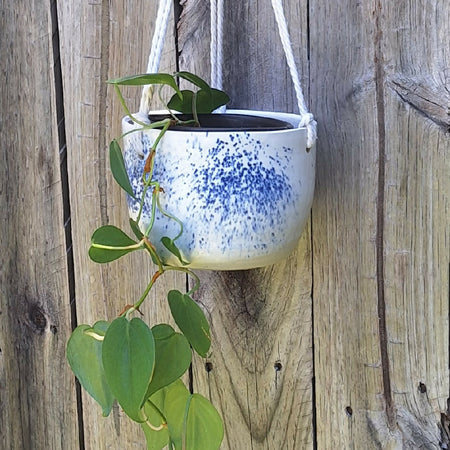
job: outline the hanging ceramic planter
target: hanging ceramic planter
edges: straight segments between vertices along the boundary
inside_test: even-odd
[[[182,222],[183,233],[177,240],[177,245],[189,267],[200,269],[223,270],[248,269],[272,264],[288,256],[295,248],[309,214],[313,197],[315,174],[315,148],[307,149],[307,129],[299,126],[301,117],[293,114],[230,110],[223,114],[211,114],[209,119],[200,117],[200,121],[205,128],[182,127],[168,130],[160,141],[154,160],[154,178],[158,180],[162,189],[159,197],[161,209]],[[124,141],[124,157],[126,169],[136,196],[140,198],[143,190],[142,175],[150,149],[160,130],[150,129],[127,134]],[[157,211],[149,238],[170,265],[179,265],[180,261],[162,245],[161,238],[165,236],[172,238],[179,234],[179,223]],[[152,199],[150,195],[145,203],[139,224],[142,231],[146,230],[152,217]],[[127,133],[141,127],[126,116],[123,120],[123,132]],[[139,209],[139,203],[128,197],[130,218],[136,220]],[[220,118],[228,119],[226,123],[221,123]]]
[[[145,200],[141,213],[139,203],[130,196],[128,200],[130,217],[134,220],[138,219],[143,234],[149,230],[149,240],[164,257],[166,264],[179,265],[186,261],[190,268],[220,270],[249,269],[275,263],[289,255],[295,248],[310,212],[313,196],[315,177],[315,122],[305,103],[294,59],[281,0],[271,0],[297,99],[300,115],[260,111],[228,111],[210,115],[216,120],[227,117],[228,124],[207,123],[205,116],[200,119],[201,128],[180,127],[169,128],[160,140],[155,154],[153,175],[162,189],[159,194],[159,204],[157,209],[151,195]],[[143,191],[142,174],[152,146],[161,134],[158,129],[144,129],[127,116],[123,120],[125,166],[136,197],[141,198]],[[222,2],[211,1],[211,84],[220,90],[222,83]],[[170,2],[165,2],[167,7],[158,16],[147,69],[148,74],[157,72],[170,10]],[[138,117],[144,122],[161,118],[151,116],[163,112],[149,113],[151,90],[149,86],[144,88]],[[176,240],[176,245],[182,256],[181,260],[160,241],[163,237]],[[205,82],[191,77],[186,78],[201,88]],[[247,122],[249,116],[255,117]]]

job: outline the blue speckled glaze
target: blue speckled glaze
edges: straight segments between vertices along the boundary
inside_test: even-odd
[[[315,151],[306,152],[306,130],[298,129],[267,132],[184,132],[168,131],[162,140],[155,156],[154,179],[159,181],[164,191],[160,196],[162,207],[182,221],[185,231],[177,243],[191,267],[210,269],[245,269],[270,264],[288,255],[295,247],[310,210],[314,185]],[[158,132],[151,130],[129,134],[125,139],[125,163],[135,194],[138,198],[142,195],[143,185],[141,179],[148,152]],[[158,213],[149,239],[154,243],[171,263],[176,264],[160,245],[161,236],[175,237],[179,231],[179,224]],[[142,231],[148,226],[152,195],[148,195],[140,224]],[[269,116],[291,121],[296,126],[299,116],[277,113],[260,113]],[[128,203],[131,217],[136,218],[140,206],[130,197]],[[133,127],[124,120],[124,133]]]

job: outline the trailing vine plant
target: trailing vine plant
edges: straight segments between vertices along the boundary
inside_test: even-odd
[[[136,130],[161,129],[151,148],[142,175],[143,192],[141,198],[136,198],[127,174],[119,141],[126,135],[113,140],[110,145],[110,166],[114,179],[127,194],[139,204],[139,212],[136,220],[130,219],[130,226],[135,239],[113,225],[102,226],[93,233],[89,253],[90,258],[96,263],[108,263],[134,251],[142,250],[148,254],[154,264],[155,271],[142,295],[134,304],[124,306],[122,312],[112,321],[101,320],[92,325],[83,324],[76,327],[67,343],[67,356],[70,366],[82,386],[100,404],[104,417],[110,414],[114,401],[118,403],[129,418],[139,423],[145,433],[148,449],[160,449],[167,446],[171,449],[210,450],[219,448],[223,437],[223,424],[220,416],[209,400],[199,394],[190,392],[181,379],[190,366],[193,351],[206,358],[211,344],[209,324],[203,312],[191,296],[199,288],[199,279],[189,268],[175,241],[183,234],[183,223],[161,207],[159,197],[164,188],[153,176],[155,160],[162,136],[171,126],[187,124],[200,126],[197,114],[211,112],[229,101],[229,97],[222,91],[211,88],[204,80],[189,72],[179,72],[174,75],[164,73],[136,75],[109,81],[114,87],[126,114],[142,128]],[[174,289],[167,293],[168,305],[178,330],[167,324],[155,324],[151,327],[138,315],[156,281],[167,272],[173,270],[184,272],[194,280],[194,287],[186,293]],[[175,92],[167,104],[169,118],[153,123],[149,123],[131,115],[119,87],[125,85],[133,86],[152,85],[169,86]],[[177,236],[165,236],[160,241],[181,263],[176,267],[168,264],[149,238],[157,210],[179,224],[181,230]],[[147,197],[151,199],[151,216],[149,225],[142,231],[140,227],[140,219]],[[197,87],[195,91],[178,89],[177,77],[187,80]],[[191,115],[190,120],[184,121],[173,114],[172,110]]]

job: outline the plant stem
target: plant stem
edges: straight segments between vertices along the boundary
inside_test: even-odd
[[[162,214],[170,219],[171,219],[178,223],[180,227],[180,231],[177,236],[172,240],[175,241],[183,234],[183,224],[181,220],[180,220],[176,217],[170,214],[162,208],[159,198],[159,189],[158,192],[156,196],[156,200],[157,206],[159,210]]]
[[[191,270],[185,267],[167,266],[166,268],[165,266],[165,271],[169,271],[169,270],[182,272],[188,275],[194,279],[195,283],[193,288],[186,293],[186,294],[190,296],[198,290],[200,286],[200,280],[198,276]]]
[[[147,236],[144,236],[143,240],[147,249],[150,253],[152,257],[152,259],[158,266],[159,271],[162,273],[164,272],[164,267],[160,257],[159,256],[155,248],[151,242],[149,241]]]
[[[140,307],[148,295],[153,286],[157,279],[164,273],[158,270],[153,276],[150,282],[143,293],[138,301],[133,305],[133,309],[138,311]]]
[[[197,109],[197,92],[193,92],[192,101],[192,111],[194,120],[196,124],[196,126],[200,126],[200,123],[198,118]]]
[[[126,114],[127,115],[136,123],[142,126],[142,127],[146,127],[149,125],[141,121],[134,116],[132,114],[129,110],[124,99],[120,89],[118,85],[114,84],[114,87],[118,96],[120,102]]]

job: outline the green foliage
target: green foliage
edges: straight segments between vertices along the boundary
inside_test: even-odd
[[[186,450],[196,450],[200,448],[209,449],[218,449],[222,441],[224,432],[221,418],[214,406],[205,398],[198,394],[191,394],[186,406],[186,412],[184,428],[185,434]]]
[[[176,323],[197,353],[202,357],[206,357],[211,344],[209,326],[208,322],[202,310],[189,295],[180,292],[176,290],[171,290],[168,295],[169,306],[173,317]]]
[[[128,253],[140,248],[137,243],[117,227],[111,225],[107,225],[97,229],[92,236],[91,241],[91,246],[89,250],[89,256],[94,262],[101,263],[105,263],[113,261]]]
[[[191,115],[198,121],[197,114],[211,112],[230,100],[224,92],[213,89],[201,78],[185,71],[173,74],[141,74],[108,81],[114,86],[126,113],[142,127],[136,131],[159,127],[160,131],[153,144],[152,155],[148,160],[142,175],[143,193],[141,198],[135,198],[118,141],[114,139],[110,145],[110,167],[114,179],[125,192],[139,202],[139,214],[128,222],[137,241],[113,225],[102,226],[93,233],[89,250],[91,260],[98,263],[108,263],[136,250],[145,250],[157,268],[141,297],[132,305],[126,305],[121,315],[110,322],[100,321],[91,326],[83,323],[74,330],[67,344],[67,357],[71,368],[83,387],[101,405],[103,416],[108,416],[115,400],[131,419],[139,423],[146,438],[148,450],[159,450],[167,446],[176,450],[217,450],[223,438],[223,424],[218,412],[208,400],[200,395],[190,393],[181,380],[191,364],[193,348],[202,358],[208,354],[211,344],[209,324],[202,310],[192,298],[199,285],[198,277],[189,269],[189,261],[185,261],[175,241],[183,234],[183,225],[180,220],[163,210],[159,202],[160,184],[153,177],[154,156],[165,132],[173,125],[192,124],[192,120],[184,123],[175,117],[152,124],[142,123],[130,114],[118,86],[160,85],[168,87],[175,92],[166,107]],[[151,328],[140,318],[132,316],[143,304],[158,278],[166,272],[174,270],[181,271],[194,278],[195,286],[189,293],[183,293],[177,290],[170,290],[167,296],[169,308],[179,331],[167,324],[157,324]],[[180,234],[172,237],[166,236],[161,239],[161,244],[179,260],[179,267],[168,265],[149,238],[157,211],[180,225]],[[147,198],[151,198],[152,214],[148,228],[143,232],[139,226],[141,214]],[[196,87],[197,91],[179,90],[176,78],[187,80]]]
[[[153,371],[155,363],[155,342],[151,331],[142,319],[136,318],[129,320],[125,317],[119,317],[113,321],[106,332],[102,348],[102,359],[107,381],[114,396],[127,415],[138,423],[145,420],[141,410]]]
[[[122,153],[121,149],[116,139],[114,139],[110,144],[110,166],[113,176],[116,181],[130,196],[134,197],[134,193],[127,174]]]
[[[181,71],[173,75],[161,73],[159,74],[142,74],[130,76],[108,81],[111,84],[117,87],[123,85],[133,86],[152,85],[157,85],[168,86],[176,91],[167,104],[168,108],[172,109],[185,114],[205,114],[210,113],[219,107],[228,103],[230,100],[229,96],[224,92],[210,87],[208,83],[196,75],[188,72]],[[182,78],[190,82],[200,89],[196,91],[186,90],[179,90],[176,80],[176,76]]]
[[[156,362],[152,378],[147,390],[146,397],[147,398],[160,389],[170,384],[182,376],[188,369],[191,363],[192,357],[191,349],[188,341],[184,335],[176,332],[172,327],[166,324],[160,324],[152,327],[152,332],[155,339],[155,346]]]
[[[155,74],[141,74],[123,77],[117,79],[109,80],[108,83],[115,85],[133,86],[154,85],[165,85],[169,86],[174,89],[179,96],[181,96],[175,77],[169,74],[163,73],[157,73]]]
[[[174,240],[165,236],[161,238],[161,240],[162,244],[174,255],[176,256],[182,265],[187,265],[189,264],[185,261],[184,261],[180,250],[176,245]]]
[[[104,416],[108,416],[111,410],[114,398],[106,379],[102,361],[102,341],[109,323],[100,320],[92,328],[88,325],[80,325],[75,329],[70,338],[67,345],[67,357],[72,370],[84,388],[101,406]]]

